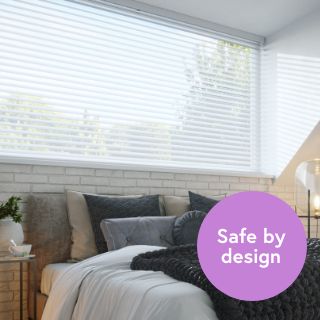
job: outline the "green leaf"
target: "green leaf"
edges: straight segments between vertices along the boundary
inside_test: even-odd
[[[22,199],[20,197],[12,196],[5,202],[0,203],[0,220],[7,218],[12,218],[13,221],[17,223],[21,223],[22,221],[22,214],[20,211],[20,203]]]

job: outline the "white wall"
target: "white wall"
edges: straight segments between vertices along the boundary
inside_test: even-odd
[[[262,149],[263,169],[268,173],[279,175],[288,164],[320,119],[320,10],[307,16],[268,38],[267,38],[263,56],[262,99],[262,123],[261,127],[263,139]]]

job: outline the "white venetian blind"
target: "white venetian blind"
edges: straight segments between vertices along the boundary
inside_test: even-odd
[[[110,6],[96,5],[92,2],[53,0],[9,0],[0,2],[0,131],[0,156],[67,161],[86,161],[95,163],[132,164],[137,165],[249,171],[257,171],[257,138],[256,134],[258,59],[259,49],[258,45],[156,17],[138,14]]]

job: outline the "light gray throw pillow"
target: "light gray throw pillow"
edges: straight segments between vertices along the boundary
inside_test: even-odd
[[[107,219],[101,220],[100,226],[104,236],[109,251],[119,249],[126,246],[133,245],[148,245],[169,247],[173,245],[172,231],[176,217],[167,217],[159,216],[153,217],[142,217]]]

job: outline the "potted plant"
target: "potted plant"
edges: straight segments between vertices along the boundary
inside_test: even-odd
[[[7,251],[10,244],[11,239],[15,241],[17,245],[23,244],[24,239],[23,231],[21,224],[22,219],[22,215],[20,211],[20,207],[21,197],[11,196],[7,201],[0,203],[0,251]]]

